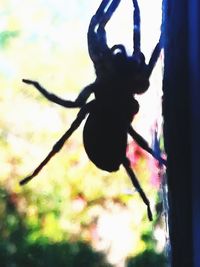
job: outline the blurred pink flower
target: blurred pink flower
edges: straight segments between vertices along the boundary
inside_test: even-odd
[[[150,176],[150,182],[154,187],[159,188],[160,186],[162,174],[162,168],[159,164],[159,162],[155,159],[148,153],[141,148],[135,141],[133,141],[128,145],[127,150],[127,156],[129,159],[133,168],[136,168],[139,163],[140,165],[141,160],[145,161],[146,168],[149,172]]]
[[[146,154],[142,148],[134,141],[132,141],[132,142],[128,144],[127,149],[127,150],[126,154],[129,159],[131,163],[131,166],[134,167],[138,164],[138,162],[140,159],[145,157],[146,155]]]

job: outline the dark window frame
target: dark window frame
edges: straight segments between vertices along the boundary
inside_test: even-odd
[[[169,226],[171,246],[171,267],[200,267],[200,44],[200,2],[197,0],[164,0],[164,21],[163,25],[165,58],[165,64],[163,84],[163,107],[165,148],[168,156],[168,165],[167,169],[169,197]]]

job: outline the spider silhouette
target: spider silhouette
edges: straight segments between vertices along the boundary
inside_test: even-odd
[[[60,151],[66,141],[79,126],[86,116],[88,115],[83,132],[83,141],[85,150],[89,158],[98,168],[110,172],[117,171],[122,163],[134,186],[139,193],[143,201],[146,205],[149,220],[152,220],[152,214],[149,201],[139,183],[130,165],[130,162],[126,155],[127,141],[128,134],[145,150],[158,160],[162,164],[166,164],[165,160],[158,155],[151,149],[146,141],[135,131],[131,125],[134,116],[139,110],[139,104],[133,95],[145,93],[149,86],[149,78],[151,74],[159,56],[161,48],[160,40],[155,47],[149,62],[146,65],[144,56],[140,49],[140,12],[137,0],[132,0],[134,9],[133,14],[134,25],[133,32],[133,42],[134,50],[131,56],[127,55],[125,48],[122,44],[115,45],[109,49],[107,44],[105,27],[121,0],[103,0],[95,13],[90,22],[88,32],[88,44],[89,56],[93,62],[96,73],[96,80],[81,91],[75,101],[64,100],[57,96],[50,93],[37,82],[31,80],[23,79],[24,83],[33,85],[39,92],[49,100],[57,104],[67,108],[80,108],[76,118],[68,129],[61,138],[57,141],[48,155],[33,172],[31,175],[20,181],[21,185],[25,184],[38,174],[41,170],[56,153]],[[93,92],[94,100],[87,102],[88,98]]]

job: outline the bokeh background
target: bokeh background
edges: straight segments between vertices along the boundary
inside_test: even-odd
[[[139,196],[134,190],[123,168],[112,174],[97,169],[87,158],[82,143],[82,135],[83,124],[68,140],[60,153],[55,156],[36,178],[24,187],[19,187],[19,181],[30,173],[48,153],[56,141],[68,128],[75,117],[78,110],[65,109],[47,101],[32,87],[22,83],[23,78],[37,80],[50,91],[66,99],[75,99],[80,90],[96,78],[87,50],[87,30],[90,20],[101,0],[31,0],[27,1],[17,0],[1,0],[0,7],[0,79],[1,83],[0,106],[0,261],[2,267],[51,267],[55,266],[70,267],[93,267],[114,266],[118,267],[165,266],[165,243],[167,236],[165,220],[162,209],[163,193],[162,181],[163,173],[154,159],[148,155],[130,139],[127,152],[135,172],[151,202],[154,218],[153,224],[148,221],[145,206]],[[162,150],[162,116],[161,111],[163,54],[162,53],[151,78],[151,86],[148,92],[139,98],[141,108],[139,114],[134,118],[133,126],[153,145],[156,130],[160,138],[160,143]],[[148,60],[160,34],[161,14],[161,0],[140,0],[142,27],[142,49]],[[109,45],[123,43],[130,55],[132,51],[132,0],[123,0],[106,28]]]

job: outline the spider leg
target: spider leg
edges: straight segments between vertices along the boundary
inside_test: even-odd
[[[111,4],[107,7],[105,5],[104,10],[104,14],[102,14],[100,19],[99,22],[99,26],[104,27],[105,27],[105,26],[110,19],[114,12],[118,6],[121,0],[114,0],[110,1],[106,1]],[[97,14],[98,16],[98,12],[97,10]]]
[[[134,50],[134,54],[138,55],[139,53],[140,55],[141,50],[140,45],[141,37],[140,20],[140,11],[139,6],[137,0],[133,0],[134,9],[133,18],[134,23],[133,34],[133,40]]]
[[[165,164],[167,164],[165,159],[164,159],[159,155],[155,152],[154,151],[152,148],[150,148],[146,140],[133,129],[131,125],[129,128],[128,134],[129,133],[133,139],[137,142],[137,144],[149,153],[157,160],[158,160],[159,163],[165,166],[167,165]]]
[[[98,25],[99,25],[103,27],[105,27],[105,26],[110,19],[112,15],[118,6],[121,0],[102,0],[102,1],[95,14],[92,18],[90,23],[94,31]]]
[[[140,185],[140,184],[135,175],[130,166],[130,160],[129,162],[128,158],[125,158],[124,163],[123,161],[123,165],[134,186],[140,195],[144,203],[146,204],[147,208],[147,212],[149,220],[152,221],[153,217],[152,219],[152,214],[150,206],[150,203],[143,190]]]
[[[102,1],[97,10],[94,16],[97,21],[97,24],[99,24],[101,19],[102,19],[102,17],[105,13],[105,11],[107,7],[108,5],[109,7],[110,0],[102,0]]]
[[[102,55],[106,54],[110,52],[110,50],[107,44],[106,32],[104,28],[107,23],[118,6],[121,0],[111,0],[113,1],[107,0],[103,0],[100,5],[95,14],[92,18],[89,25],[88,34],[87,36],[88,40],[88,48],[90,57],[94,64],[100,60],[102,56]]]
[[[79,126],[87,114],[90,112],[91,108],[91,107],[94,103],[94,101],[92,101],[90,102],[81,108],[81,109],[77,115],[77,117],[73,122],[70,127],[65,133],[55,144],[52,149],[46,157],[33,172],[30,176],[27,177],[20,181],[20,185],[24,185],[25,184],[35,177],[49,161],[54,155],[60,151],[64,144],[67,140],[72,134]]]
[[[138,64],[138,66],[145,66],[145,57],[143,53],[141,51],[141,34],[140,17],[140,11],[139,6],[137,0],[132,0],[133,2],[134,9],[133,16],[133,20],[134,24],[133,29],[133,53],[132,55],[134,59]]]
[[[147,77],[149,78],[151,74],[158,59],[162,48],[161,37],[159,41],[157,44],[154,49],[148,64],[147,67]]]
[[[73,108],[82,107],[86,102],[90,95],[93,91],[93,84],[90,85],[84,88],[78,96],[76,100],[75,101],[65,100],[59,97],[54,94],[50,93],[44,88],[36,81],[29,80],[25,79],[22,80],[22,81],[27,84],[31,84],[32,85],[44,96],[49,100],[59,105],[69,108]]]

